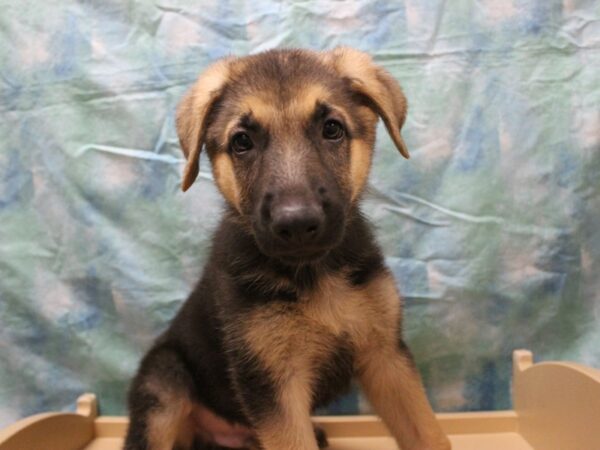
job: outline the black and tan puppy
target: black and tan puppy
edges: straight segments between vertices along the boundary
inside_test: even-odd
[[[197,177],[200,152],[204,146],[212,164],[215,182],[228,203],[214,238],[212,252],[201,280],[170,326],[144,358],[129,393],[131,421],[125,446],[127,450],[211,449],[194,432],[194,410],[201,405],[226,421],[252,429],[256,447],[266,450],[317,450],[310,415],[314,408],[327,403],[348,388],[351,378],[355,376],[403,450],[448,450],[450,445],[435,419],[409,351],[402,339],[401,302],[392,277],[358,206],[371,164],[377,120],[381,117],[401,155],[409,156],[400,134],[406,113],[406,100],[397,82],[364,53],[343,47],[328,52],[284,50],[222,60],[209,67],[185,96],[177,111],[177,131],[187,160],[182,189],[187,190]]]

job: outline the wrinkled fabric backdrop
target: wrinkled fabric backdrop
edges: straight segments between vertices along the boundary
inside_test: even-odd
[[[405,330],[435,408],[440,411],[501,409],[510,407],[511,350],[522,347],[534,350],[537,360],[566,359],[600,367],[600,2],[592,0],[422,1],[204,1],[1,1],[0,12],[0,426],[38,411],[72,409],[77,396],[86,391],[98,393],[102,414],[125,414],[125,390],[142,354],[182,304],[201,271],[222,203],[205,162],[199,182],[185,195],[179,189],[183,161],[174,129],[174,108],[182,93],[211,61],[230,54],[243,55],[282,46],[327,49],[342,44],[366,50],[401,82],[411,105],[404,134],[413,158],[402,160],[381,126],[364,209],[372,221],[406,303]],[[329,413],[355,413],[369,408],[355,392],[330,407]]]

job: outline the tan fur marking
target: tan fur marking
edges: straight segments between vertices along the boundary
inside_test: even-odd
[[[281,113],[277,111],[276,107],[270,100],[258,95],[247,95],[239,102],[240,110],[239,116],[250,113],[254,119],[264,126],[267,126],[275,121]],[[238,118],[236,118],[237,123]]]
[[[364,391],[377,412],[382,418],[399,444],[401,448],[414,449],[449,450],[450,446],[448,441],[437,422],[426,396],[425,391],[419,376],[409,360],[388,348],[384,350],[374,349],[373,353],[361,361],[362,369],[360,378]]]
[[[305,119],[309,117],[314,113],[317,102],[325,102],[329,97],[329,92],[322,85],[316,84],[311,84],[300,90],[289,105],[288,109],[292,117]]]
[[[296,373],[292,377],[288,378],[286,382],[281,388],[279,395],[279,402],[281,410],[281,414],[259,425],[257,430],[258,436],[264,450],[296,449],[301,450],[317,450],[318,446],[313,433],[313,428],[310,418],[310,404],[312,395],[307,375]]]
[[[386,272],[363,289],[357,289],[349,285],[346,279],[341,275],[325,277],[311,296],[299,299],[298,304],[269,304],[257,309],[245,318],[243,337],[263,363],[275,374],[283,374],[304,367],[314,367],[333,350],[336,338],[345,335],[360,349],[372,341],[379,345],[378,337],[395,341],[394,333],[400,318],[400,304],[393,280]],[[301,353],[292,351],[301,341],[303,350]]]
[[[270,305],[256,311],[244,320],[245,330],[242,337],[250,346],[255,354],[267,368],[275,383],[280,413],[276,417],[272,417],[257,426],[257,433],[264,450],[294,449],[303,450],[316,450],[317,446],[313,433],[309,415],[312,396],[311,384],[312,386],[311,368],[318,357],[329,352],[331,338],[326,340],[330,342],[320,342],[311,330],[309,321],[295,310],[282,305]],[[298,352],[293,350],[300,344],[306,351]]]
[[[351,157],[350,164],[350,177],[352,184],[352,200],[354,201],[362,191],[366,182],[370,169],[371,165],[372,147],[363,141],[359,140],[354,140],[351,144],[351,149],[350,153]]]
[[[230,156],[224,153],[218,153],[214,158],[212,162],[215,181],[220,190],[225,198],[240,212],[240,192],[232,162]]]
[[[308,119],[314,112],[317,101],[325,101],[329,96],[328,92],[323,86],[316,84],[312,84],[303,88],[295,94],[293,98],[282,108],[275,102],[272,93],[267,93],[266,95],[252,94],[243,97],[240,103],[240,111],[239,116],[249,113],[260,123],[266,126],[279,123],[285,118],[296,121]]]
[[[159,398],[160,406],[156,411],[151,412],[148,418],[148,441],[150,450],[171,450],[175,444],[182,445],[185,449],[191,446],[194,436],[194,426],[191,418],[192,404],[184,394],[170,389],[165,389],[160,383],[149,381],[146,385],[147,389]]]
[[[357,360],[357,367],[360,380],[364,390],[372,405],[391,431],[401,448],[420,450],[450,450],[449,441],[442,431],[429,404],[419,375],[410,359],[398,350],[397,335],[397,328],[392,326],[378,328],[382,334],[379,340],[373,338],[370,345],[364,347],[365,351],[359,353]],[[400,305],[393,279],[383,277],[370,284],[371,297],[381,297]],[[399,322],[401,310],[398,308],[395,315],[392,311],[387,312]],[[382,299],[382,305],[387,303]],[[388,308],[393,306],[388,303]]]

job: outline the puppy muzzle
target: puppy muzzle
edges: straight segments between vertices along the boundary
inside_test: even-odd
[[[281,192],[277,194],[267,193],[262,200],[260,210],[260,216],[255,225],[256,238],[260,248],[265,254],[294,262],[314,260],[326,255],[329,250],[339,242],[343,228],[343,214],[326,195],[326,191],[321,189],[316,192],[291,193]]]

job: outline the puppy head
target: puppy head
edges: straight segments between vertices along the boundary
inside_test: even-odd
[[[377,119],[381,117],[398,150],[408,159],[408,153],[400,133],[406,114],[406,100],[397,82],[383,69],[375,65],[367,54],[346,47],[327,52],[316,52],[300,50],[277,50],[246,57],[221,60],[208,68],[199,78],[180,103],[177,113],[177,129],[182,149],[187,159],[182,188],[187,191],[197,176],[200,152],[204,146],[211,161],[215,182],[226,199],[250,225],[259,247],[265,254],[287,261],[310,261],[322,257],[343,238],[347,216],[363,190],[371,164]]]

